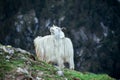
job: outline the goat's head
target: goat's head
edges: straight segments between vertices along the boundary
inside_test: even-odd
[[[61,28],[54,25],[50,28],[51,35],[52,34],[54,35],[60,33],[61,29]]]
[[[60,27],[53,25],[50,29],[51,35],[55,35],[56,37],[63,38],[65,37],[64,33]]]

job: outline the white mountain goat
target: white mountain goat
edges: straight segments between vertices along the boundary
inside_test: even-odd
[[[67,62],[69,63],[70,67],[70,69],[74,69],[74,63],[73,56],[74,58],[73,50],[73,46],[71,40],[69,38],[65,38],[65,36],[61,29],[61,28],[58,27],[53,25],[50,29],[51,35],[43,36],[45,37],[39,37],[38,35],[38,37],[34,39],[34,43],[36,52],[36,54],[39,60],[43,60],[49,63],[49,62],[56,63],[57,63],[60,68],[64,68],[64,63]]]

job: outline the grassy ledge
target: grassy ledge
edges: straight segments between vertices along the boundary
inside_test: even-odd
[[[6,46],[0,45],[0,80],[114,80],[114,79],[110,77],[106,74],[95,74],[87,72],[86,73],[82,73],[74,70],[65,69],[61,70],[63,71],[63,76],[59,76],[57,73],[58,69],[52,65],[46,63],[41,61],[38,61],[34,55],[33,55],[28,52],[18,48],[14,48],[10,46]]]

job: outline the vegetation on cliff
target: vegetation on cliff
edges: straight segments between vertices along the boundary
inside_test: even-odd
[[[83,73],[72,70],[67,69],[59,70],[60,69],[54,66],[41,61],[38,61],[35,56],[28,52],[19,48],[15,48],[8,45],[6,46],[0,45],[0,80],[104,80],[102,79],[107,80],[114,80],[114,79],[105,74],[96,74],[85,72]]]

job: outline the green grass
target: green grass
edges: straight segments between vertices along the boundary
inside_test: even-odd
[[[28,65],[29,66],[29,70],[33,71],[32,72],[32,74],[37,75],[36,71],[37,72],[38,71],[42,71],[44,73],[42,77],[40,78],[44,78],[46,80],[64,80],[66,78],[69,80],[77,80],[75,79],[82,80],[115,80],[111,78],[107,75],[105,74],[99,74],[87,73],[83,73],[72,70],[66,69],[62,70],[64,71],[64,76],[61,76],[61,77],[56,74],[57,70],[54,66],[51,65],[44,62],[39,61],[35,63],[33,61],[31,65]],[[23,67],[27,65],[23,62],[25,61],[23,60],[13,60],[15,61],[11,60],[10,62],[6,62],[6,65],[4,66],[0,66],[5,68],[3,69],[8,69],[4,71],[9,71],[18,67]]]
[[[71,80],[114,80],[114,79],[110,77],[106,74],[97,74],[86,72],[84,72],[84,73],[73,70],[65,69],[62,70],[64,75],[65,76],[58,76],[57,73],[58,70],[54,66],[41,61],[35,60],[34,62],[34,60],[30,58],[30,54],[24,54],[15,52],[11,58],[10,58],[8,62],[5,57],[5,56],[9,54],[7,53],[4,53],[0,48],[0,52],[2,52],[3,53],[5,54],[0,54],[0,80],[4,80],[5,79],[5,75],[8,74],[12,75],[16,77],[18,76],[18,73],[16,71],[18,67],[25,68],[27,67],[28,72],[32,74],[30,75],[33,76],[35,78],[38,73],[41,72],[43,73],[42,76],[39,77],[42,78],[45,80],[66,80],[64,79]],[[10,79],[8,80],[12,80],[14,79]],[[25,75],[26,77],[26,74]]]
[[[105,74],[100,74],[88,73],[89,72],[83,73],[75,71],[66,70],[65,73],[65,75],[70,76],[71,76],[71,79],[68,80],[73,80],[75,78],[82,80],[115,80],[111,78],[107,75]]]

